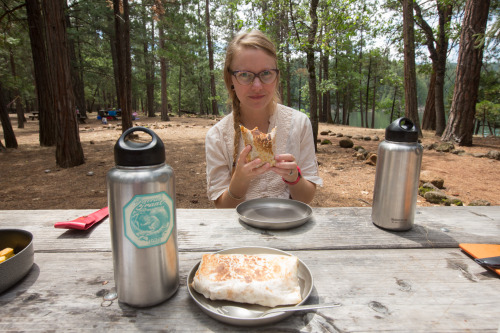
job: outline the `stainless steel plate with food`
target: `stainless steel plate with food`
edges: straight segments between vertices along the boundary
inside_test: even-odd
[[[0,229],[0,251],[10,252],[10,255],[4,259],[6,260],[0,263],[0,293],[1,293],[13,286],[29,272],[34,262],[33,235],[27,231],[19,229]]]
[[[246,201],[238,205],[236,209],[240,219],[245,223],[254,227],[266,229],[287,229],[296,227],[301,225],[308,221],[312,215],[312,208],[308,205],[299,201],[290,199],[272,198],[260,198]]]
[[[189,293],[192,298],[203,311],[211,317],[219,321],[229,324],[240,326],[253,326],[264,325],[274,323],[284,319],[291,315],[291,312],[271,313],[259,318],[264,312],[273,308],[258,305],[225,301],[218,301],[210,300],[194,290],[192,286],[194,277],[201,262],[198,262],[191,270],[187,278],[187,284]],[[299,259],[299,266],[298,270],[299,282],[302,300],[298,305],[305,303],[311,294],[313,287],[313,277],[308,267]],[[289,255],[289,253],[276,249],[264,247],[242,247],[240,248],[232,248],[217,252],[219,254],[244,254],[249,255],[266,254]]]

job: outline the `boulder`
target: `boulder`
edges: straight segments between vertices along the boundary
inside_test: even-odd
[[[332,143],[331,141],[327,139],[323,139],[321,142],[321,145],[331,145]]]
[[[429,191],[424,194],[424,198],[429,202],[437,204],[442,204],[446,201],[447,197],[446,194],[440,191]]]
[[[354,145],[353,141],[351,139],[347,138],[340,140],[339,143],[340,147],[345,148],[352,148]]]
[[[490,150],[486,155],[486,157],[491,158],[489,159],[500,160],[500,151],[494,150]]]
[[[425,170],[422,170],[420,174],[420,184],[430,183],[439,189],[443,189],[444,187],[444,179],[443,179],[437,175],[429,171]]]
[[[469,203],[469,206],[489,206],[492,204],[489,201],[481,199],[477,199],[472,201]]]
[[[441,142],[434,145],[434,149],[439,152],[450,152],[455,149],[453,143],[449,142]]]
[[[364,163],[374,166],[376,166],[377,160],[377,154],[375,153],[369,153],[366,159],[366,162]]]

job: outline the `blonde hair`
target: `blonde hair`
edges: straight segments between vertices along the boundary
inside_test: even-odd
[[[258,30],[253,30],[245,32],[239,33],[229,44],[227,48],[224,69],[224,80],[228,94],[228,103],[232,110],[234,123],[234,139],[233,162],[231,176],[234,172],[239,153],[239,146],[241,134],[240,125],[240,102],[235,92],[232,80],[232,70],[230,67],[234,58],[241,49],[248,48],[258,49],[263,51],[274,59],[277,65],[278,64],[276,49],[273,43],[265,34]],[[275,94],[273,99],[273,103],[277,104],[280,100],[279,91],[279,84],[276,84]],[[279,83],[279,73],[277,79]]]

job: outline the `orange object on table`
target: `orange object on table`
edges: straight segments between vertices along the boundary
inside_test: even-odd
[[[468,254],[474,258],[484,258],[500,256],[500,245],[492,244],[469,244],[465,243],[463,244],[459,244],[459,247]],[[500,275],[500,269],[488,268],[490,269],[499,275]]]

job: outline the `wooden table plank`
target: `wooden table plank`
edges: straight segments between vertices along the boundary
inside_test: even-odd
[[[498,296],[500,280],[494,273],[484,270],[458,249],[382,249],[378,250],[343,250],[299,251],[293,252],[311,269],[315,287],[308,303],[341,302],[343,307],[296,314],[274,325],[265,327],[261,331],[276,332],[280,331],[307,332],[371,331],[426,332],[497,332],[500,322],[500,300]],[[180,252],[181,287],[171,299],[157,306],[143,309],[133,308],[121,303],[104,301],[102,297],[114,287],[111,252],[83,253],[57,253],[37,252],[35,256],[35,266],[24,280],[0,296],[1,314],[0,331],[44,331],[48,330],[125,331],[164,330],[192,332],[235,332],[256,330],[231,326],[217,322],[203,313],[191,299],[187,291],[185,280],[190,269],[201,257],[201,252]]]
[[[498,243],[500,231],[500,205],[489,207],[417,207],[414,229],[404,232],[392,232],[383,230],[374,226],[371,221],[371,208],[352,207],[342,208],[314,208],[313,218],[302,226],[289,230],[264,230],[251,227],[240,221],[234,209],[217,210],[213,209],[177,209],[177,218],[179,248],[183,251],[214,251],[237,246],[265,246],[279,248],[285,250],[322,249],[365,249],[388,248],[441,248],[458,247],[458,243]],[[2,228],[21,228],[32,232],[37,235],[35,241],[35,252],[72,252],[76,247],[84,251],[111,251],[109,224],[107,220],[86,231],[56,229],[52,226],[56,221],[69,220],[92,212],[94,210],[47,210],[25,211],[0,211],[0,224]]]

